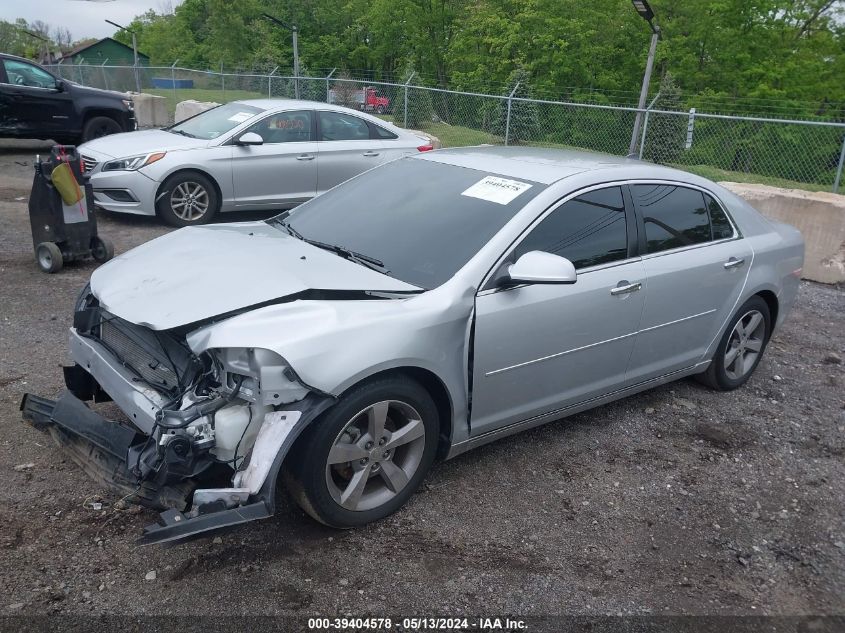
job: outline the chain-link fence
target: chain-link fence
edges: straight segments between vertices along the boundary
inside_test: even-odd
[[[589,150],[618,155],[632,154],[652,162],[677,166],[713,179],[760,183],[791,188],[839,191],[845,159],[845,123],[817,120],[796,120],[678,111],[535,99],[454,91],[418,85],[411,77],[405,84],[354,79],[333,70],[322,77],[293,77],[289,69],[267,68],[231,72],[203,71],[178,67],[126,67],[77,64],[52,66],[53,72],[80,84],[120,91],[140,90],[166,97],[171,117],[179,100],[192,99],[222,103],[246,98],[299,98],[343,105],[369,111],[401,127],[420,130],[437,137],[445,147],[485,144],[528,145]],[[637,138],[631,140],[637,117],[641,118]]]

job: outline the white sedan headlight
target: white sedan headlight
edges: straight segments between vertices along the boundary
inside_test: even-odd
[[[130,171],[139,169],[158,161],[165,157],[166,152],[156,152],[147,154],[113,160],[105,163],[101,171]]]

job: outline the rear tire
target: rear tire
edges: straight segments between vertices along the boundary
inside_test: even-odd
[[[115,120],[105,116],[96,116],[89,119],[84,125],[82,135],[82,143],[123,131],[120,125]]]
[[[724,334],[717,347],[708,369],[695,377],[700,382],[718,391],[727,391],[736,389],[748,381],[762,358],[771,333],[771,315],[767,304],[760,296],[754,296],[744,303],[730,320]]]
[[[335,528],[353,528],[384,518],[404,505],[418,487],[435,459],[439,425],[437,408],[428,392],[416,382],[402,375],[374,380],[353,388],[309,427],[293,448],[283,474],[285,484],[302,509],[317,521]]]
[[[37,245],[35,250],[36,260],[40,269],[44,272],[51,274],[60,271],[63,267],[63,257],[60,249],[55,243],[49,242],[45,242]]]
[[[160,217],[168,224],[178,227],[192,226],[206,224],[216,215],[219,210],[220,202],[215,185],[209,178],[199,172],[185,171],[175,174],[166,180],[157,197],[156,210]]]

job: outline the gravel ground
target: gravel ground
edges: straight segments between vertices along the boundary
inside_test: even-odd
[[[21,423],[18,405],[24,391],[53,396],[63,387],[61,373],[73,301],[95,264],[72,265],[52,277],[39,272],[33,260],[26,205],[31,179],[31,158],[39,146],[0,148],[0,475],[0,615],[71,614],[201,614],[224,601],[227,614],[524,614],[845,614],[845,389],[845,290],[804,282],[794,312],[775,338],[751,382],[739,391],[720,395],[690,381],[678,382],[490,445],[435,467],[423,487],[405,508],[383,522],[343,533],[319,526],[286,500],[277,516],[173,547],[138,548],[133,541],[155,514],[135,507],[125,508],[92,482],[43,435]],[[168,231],[152,219],[103,215],[99,227],[121,252]],[[89,508],[101,494],[104,510]]]

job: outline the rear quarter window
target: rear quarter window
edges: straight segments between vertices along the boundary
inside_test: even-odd
[[[726,213],[722,207],[714,198],[709,195],[705,194],[705,200],[707,204],[712,230],[712,240],[728,239],[733,237],[734,231],[733,227]]]
[[[371,123],[369,123],[371,131],[371,139],[380,139],[385,140],[398,138],[398,135],[393,133],[386,129],[378,125]]]

